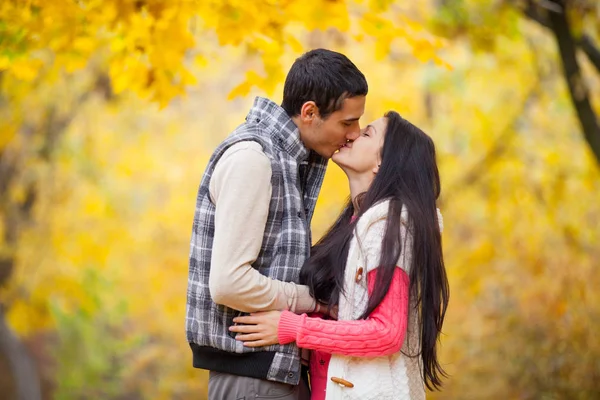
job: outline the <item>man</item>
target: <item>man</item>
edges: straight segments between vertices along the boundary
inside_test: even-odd
[[[287,308],[295,312],[313,312],[317,306],[305,286],[297,284],[300,269],[310,252],[311,238],[309,226],[328,160],[344,144],[359,136],[359,119],[363,114],[368,86],[363,74],[342,54],[322,49],[307,52],[295,61],[286,78],[282,106],[267,99],[258,97],[243,124],[218,146],[208,164],[199,188],[191,242],[186,317],[187,338],[192,349],[194,367],[209,370],[209,400],[272,397],[284,399],[300,399],[305,386],[300,384],[300,354],[296,346],[271,346],[265,349],[246,349],[228,329],[233,323],[233,318],[244,313]]]

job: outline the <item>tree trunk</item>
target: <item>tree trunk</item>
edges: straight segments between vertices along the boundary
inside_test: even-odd
[[[0,310],[0,352],[5,356],[11,371],[15,387],[18,400],[41,400],[41,393],[40,382],[35,364],[29,354],[25,346],[16,335],[12,332],[5,319],[4,311]]]

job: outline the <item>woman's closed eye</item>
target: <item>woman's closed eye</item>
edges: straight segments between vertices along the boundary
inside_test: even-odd
[[[362,133],[362,136],[371,137],[374,132],[374,129],[372,125],[367,125],[364,129]]]

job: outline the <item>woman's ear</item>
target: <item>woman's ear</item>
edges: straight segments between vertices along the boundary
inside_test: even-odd
[[[374,167],[372,171],[373,171],[374,174],[377,174],[379,170],[380,166],[379,162],[376,167]]]

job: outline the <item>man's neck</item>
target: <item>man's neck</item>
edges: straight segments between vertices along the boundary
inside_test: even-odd
[[[295,117],[291,117],[291,119],[298,128],[299,136],[300,140],[306,148],[310,150],[310,149],[307,145],[307,140],[306,142],[305,134],[303,131],[300,118],[299,116],[293,116]]]

